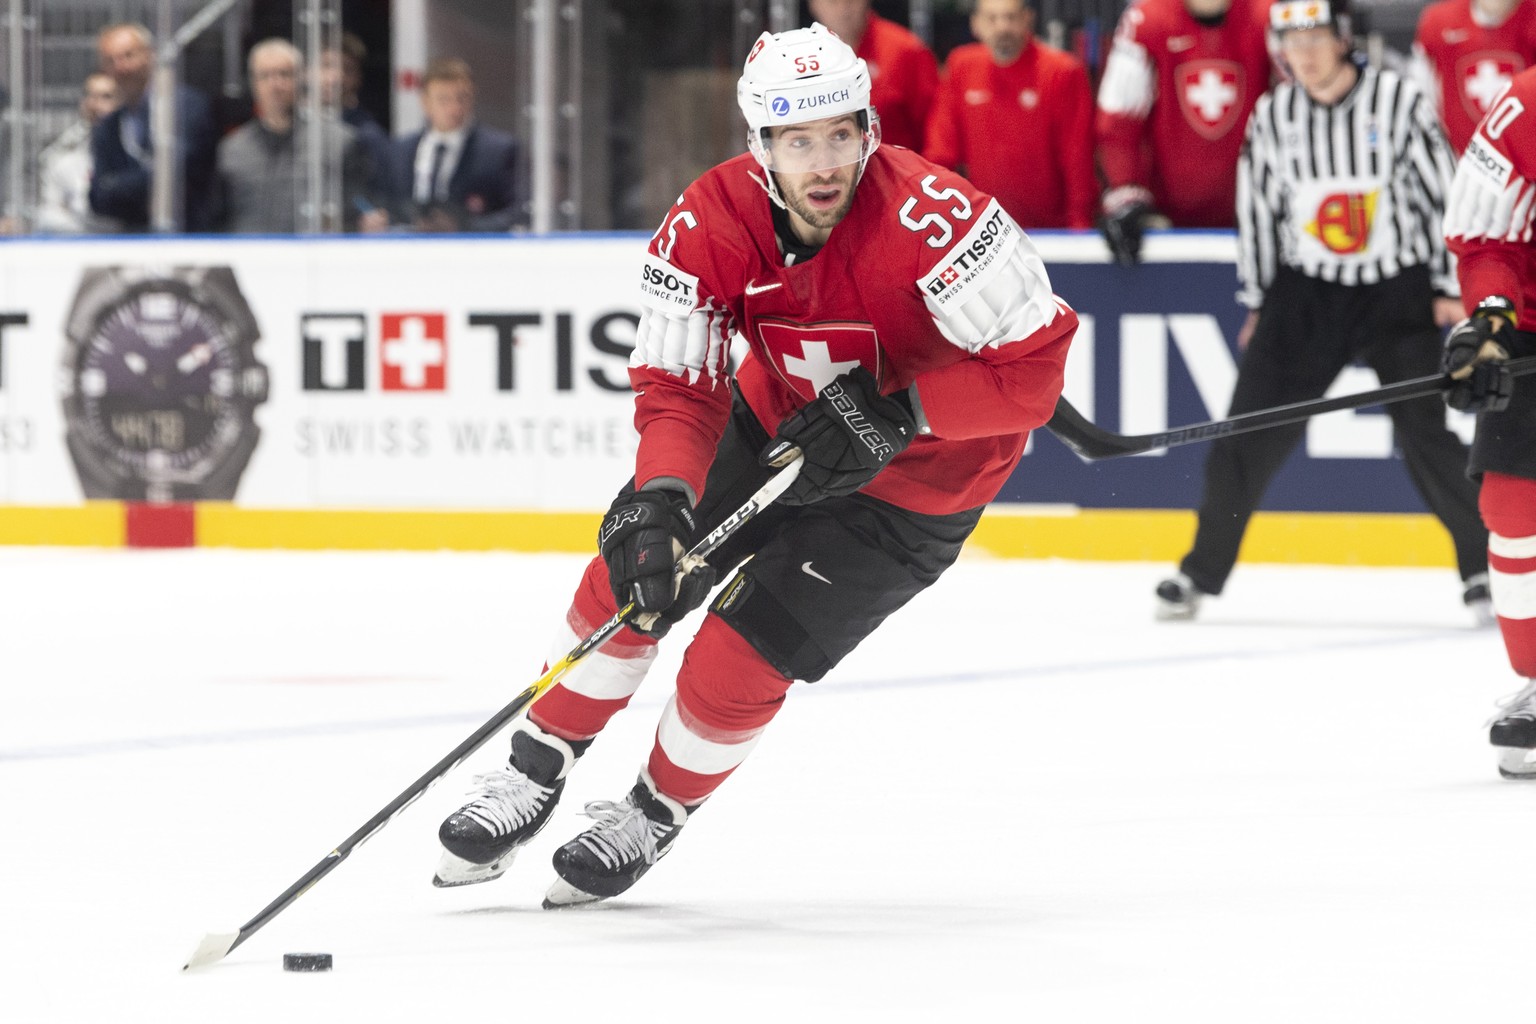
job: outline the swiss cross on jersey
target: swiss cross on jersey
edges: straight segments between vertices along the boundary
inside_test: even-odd
[[[1174,71],[1175,84],[1180,106],[1191,126],[1202,136],[1213,141],[1224,137],[1235,125],[1244,91],[1244,68],[1235,61],[1219,59],[1202,59],[1181,64]]]
[[[1525,67],[1525,62],[1519,55],[1506,51],[1481,51],[1459,57],[1456,67],[1456,79],[1460,84],[1462,101],[1467,113],[1474,122],[1480,120],[1509,85],[1515,75]]]
[[[383,313],[380,318],[380,386],[384,391],[444,391],[446,386],[447,354],[446,316],[441,313]]]
[[[840,322],[802,324],[791,321],[759,319],[755,324],[763,353],[781,379],[805,401],[813,400],[824,387],[837,377],[862,365],[879,380],[881,372],[880,350],[875,330],[868,323]]]

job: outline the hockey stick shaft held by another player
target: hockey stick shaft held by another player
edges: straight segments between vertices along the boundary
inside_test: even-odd
[[[1365,392],[1290,404],[1149,434],[1123,435],[1100,428],[1085,417],[1064,398],[1059,399],[1053,416],[1046,426],[1060,440],[1084,459],[1097,460],[1144,453],[1303,421],[1319,414],[1390,403],[1440,394],[1452,381],[1442,374],[1410,379]],[[1536,372],[1536,356],[1514,359],[1507,364],[1512,377]]]
[[[628,603],[535,681],[335,848],[235,933],[211,934],[205,937],[184,966],[184,970],[217,962],[279,914],[365,842],[533,704],[580,661],[599,648],[637,614],[634,602]],[[799,474],[802,464],[798,448],[783,452],[773,465],[780,468],[762,487],[682,557],[678,564],[679,575],[700,564],[745,523],[779,498]]]

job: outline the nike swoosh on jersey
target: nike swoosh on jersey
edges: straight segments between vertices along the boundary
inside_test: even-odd
[[[803,564],[801,568],[804,573],[825,583],[832,586],[832,581],[812,569],[812,561],[808,561]]]
[[[761,294],[782,287],[783,282],[776,281],[763,285],[758,285],[754,282],[749,282],[746,287],[745,291],[747,295],[751,296]]]

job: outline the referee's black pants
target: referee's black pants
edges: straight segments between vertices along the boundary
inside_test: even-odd
[[[1375,285],[1339,285],[1281,267],[1267,293],[1249,346],[1242,356],[1229,416],[1321,397],[1343,368],[1360,359],[1373,369],[1384,384],[1439,373],[1442,341],[1433,320],[1431,284],[1427,268],[1420,265]],[[1179,567],[1201,591],[1219,595],[1233,567],[1250,518],[1270,482],[1306,432],[1305,422],[1221,438],[1212,445],[1206,462],[1204,488],[1194,545]],[[1413,484],[1451,535],[1462,580],[1487,570],[1487,534],[1478,513],[1476,486],[1467,479],[1468,450],[1445,425],[1445,406],[1438,396],[1388,404],[1387,408]]]

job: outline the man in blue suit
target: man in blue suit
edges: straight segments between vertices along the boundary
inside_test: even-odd
[[[529,224],[527,172],[520,142],[509,134],[474,123],[474,82],[467,62],[451,57],[430,62],[420,87],[427,126],[423,131],[392,140],[390,185],[394,204],[394,219],[422,231],[495,232]]]
[[[116,24],[103,29],[97,36],[102,70],[116,81],[122,106],[99,122],[92,133],[91,150],[94,170],[89,193],[90,206],[97,215],[118,219],[127,231],[146,231],[150,225],[151,180],[154,163],[150,87],[155,61],[152,35],[142,25]],[[179,150],[183,176],[183,203],[177,217],[178,226],[185,231],[206,231],[210,225],[210,191],[217,135],[208,101],[191,88],[180,87],[176,93]]]

